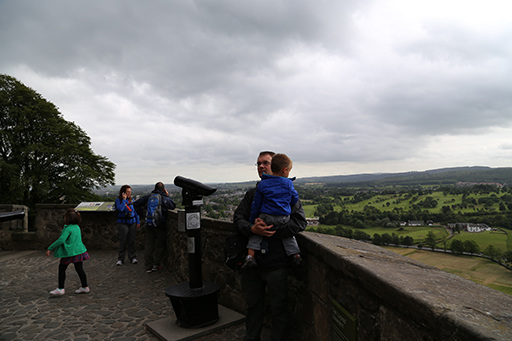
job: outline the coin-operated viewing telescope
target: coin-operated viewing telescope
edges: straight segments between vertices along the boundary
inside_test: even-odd
[[[175,185],[182,188],[182,192],[183,204],[186,206],[198,206],[202,204],[202,197],[212,195],[217,189],[204,184],[194,180],[182,177],[183,176],[177,176],[174,180]],[[193,204],[195,200],[197,205]]]
[[[202,197],[212,195],[217,189],[194,180],[178,176],[174,180],[175,185],[182,188],[182,197],[185,208],[184,224],[187,237],[187,246],[189,265],[189,282],[182,283],[166,288],[165,293],[170,299],[177,318],[176,322],[179,326],[187,328],[198,328],[210,325],[218,321],[218,315],[217,294],[220,288],[217,284],[202,280],[201,242],[200,228],[201,220],[200,207],[203,203]],[[179,220],[178,225],[183,224]]]

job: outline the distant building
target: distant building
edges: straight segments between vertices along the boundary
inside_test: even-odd
[[[319,217],[314,217],[312,218],[306,218],[307,222],[307,226],[318,226],[319,224]]]
[[[475,233],[475,232],[492,231],[492,228],[490,227],[485,224],[474,224],[468,223],[466,227],[467,231]]]
[[[409,220],[407,224],[409,226],[423,226],[424,224],[424,222],[422,221],[413,221]]]
[[[497,230],[492,228],[485,224],[464,223],[451,223],[447,224],[447,227],[453,229],[457,227],[459,227],[460,230],[469,232],[474,233],[476,233],[486,231],[490,231]]]

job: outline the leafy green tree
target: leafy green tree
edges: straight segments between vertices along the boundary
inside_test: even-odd
[[[356,230],[354,233],[354,239],[359,240],[371,240],[371,236],[366,233],[365,232],[360,230]]]
[[[345,237],[348,238],[353,239],[354,237],[354,230],[352,229],[346,229],[345,232]]]
[[[396,245],[400,245],[400,240],[397,234],[393,232],[391,236],[392,238],[392,244]]]
[[[372,238],[372,243],[376,245],[382,245],[382,238],[380,234],[376,233],[375,233]]]
[[[403,245],[410,246],[414,245],[413,244],[413,237],[407,236],[406,235],[403,241]]]
[[[463,246],[464,252],[470,253],[472,254],[476,254],[480,252],[480,248],[476,241],[472,240],[467,240],[463,242]]]
[[[385,245],[391,244],[393,240],[391,235],[388,233],[384,233],[382,236],[382,243]]]
[[[483,253],[488,256],[492,259],[497,261],[501,263],[501,259],[504,254],[503,255],[502,249],[491,244],[485,249]]]
[[[502,257],[503,257],[506,262],[510,264],[511,262],[512,264],[512,250],[506,250],[508,251],[504,252]]]
[[[451,243],[450,248],[453,254],[462,254],[464,250],[463,244],[462,241],[458,240],[459,239],[454,239]]]
[[[390,221],[389,217],[387,217],[383,218],[380,222],[380,225],[384,227],[387,227],[388,225],[391,221]]]
[[[59,203],[64,197],[68,204],[97,198],[92,193],[92,189],[114,184],[114,173],[115,165],[105,157],[94,154],[90,146],[90,139],[84,131],[74,123],[65,120],[54,105],[46,100],[38,93],[11,76],[0,74],[0,194],[0,203],[23,204],[33,208],[36,203]]]
[[[425,244],[431,248],[433,250],[435,249],[436,245],[436,235],[433,231],[429,231],[427,235],[425,240]]]

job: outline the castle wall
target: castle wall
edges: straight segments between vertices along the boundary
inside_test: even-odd
[[[512,336],[512,296],[502,293],[405,257],[371,244],[334,236],[304,232],[297,237],[304,260],[304,265],[301,269],[292,271],[289,280],[289,299],[292,321],[291,340],[337,340],[333,335],[344,320],[349,328],[352,323],[358,340],[510,340]],[[224,263],[223,245],[225,237],[233,232],[233,223],[205,218],[201,220],[202,269],[203,279],[218,284],[221,289],[218,296],[219,303],[239,312],[244,313],[244,302],[241,294],[240,275],[229,269]],[[83,212],[82,232],[84,242],[90,250],[99,249],[117,250],[117,232],[114,213],[98,212]],[[178,211],[169,211],[167,249],[165,265],[171,275],[179,282],[188,282],[187,234],[178,231]],[[44,249],[59,236],[66,205],[38,205],[34,241],[25,241],[24,248]],[[144,240],[144,227],[137,232],[137,249],[141,252]]]

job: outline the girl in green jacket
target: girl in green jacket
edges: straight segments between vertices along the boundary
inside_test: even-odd
[[[83,268],[83,261],[90,259],[85,246],[82,242],[80,227],[78,225],[81,221],[81,215],[72,208],[68,208],[64,216],[64,227],[58,240],[49,246],[46,255],[50,256],[51,251],[54,250],[54,257],[61,258],[59,266],[58,279],[58,288],[49,293],[53,295],[63,295],[65,292],[64,286],[66,275],[66,270],[69,264],[73,263],[82,285],[75,293],[89,293],[90,289],[87,284],[87,278]]]

